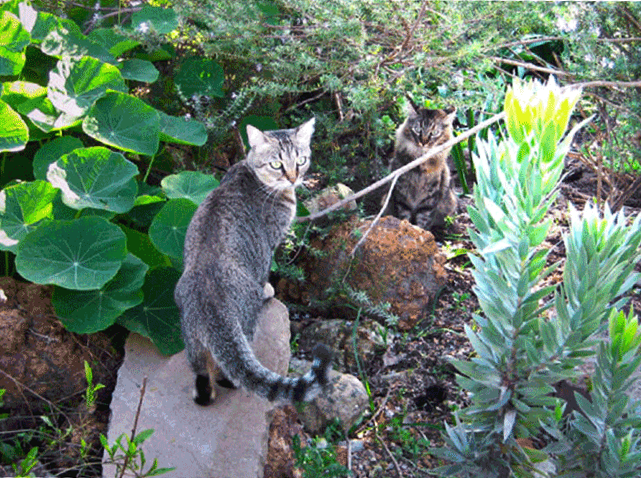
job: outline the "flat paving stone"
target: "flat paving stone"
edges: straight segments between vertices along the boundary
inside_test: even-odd
[[[262,478],[266,455],[269,428],[274,405],[242,389],[232,390],[217,388],[217,397],[209,407],[199,407],[192,401],[193,379],[184,351],[171,357],[162,357],[148,339],[132,332],[126,343],[125,360],[118,374],[118,380],[112,403],[108,438],[110,445],[122,434],[131,435],[143,381],[147,377],[146,390],[137,427],[137,433],[147,429],[155,429],[154,433],[142,446],[147,462],[146,468],[157,458],[160,467],[176,467],[175,471],[162,475],[167,478]],[[290,356],[289,316],[286,307],[276,299],[271,299],[264,307],[258,322],[254,340],[254,350],[258,358],[266,367],[280,374],[287,373]],[[103,464],[103,478],[114,478],[116,473],[115,465]]]

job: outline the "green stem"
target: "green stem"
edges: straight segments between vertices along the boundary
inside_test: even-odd
[[[153,155],[151,158],[150,162],[147,169],[143,179],[143,182],[146,183],[151,170],[153,164],[155,159],[156,155]]]
[[[355,360],[360,377],[363,382],[367,392],[370,404],[370,408],[373,412],[376,408],[373,401],[368,379],[366,374],[361,365],[360,360],[358,354],[358,350],[356,336],[357,338],[357,328],[360,321],[360,317],[362,309],[359,307],[357,314],[356,321],[355,319],[352,334],[352,341],[353,349]]]

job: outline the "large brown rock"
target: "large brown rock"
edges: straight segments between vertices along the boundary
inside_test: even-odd
[[[212,406],[199,407],[192,401],[193,377],[184,351],[171,357],[162,357],[149,340],[136,334],[130,334],[126,344],[125,360],[118,374],[118,381],[111,405],[112,415],[109,427],[108,439],[111,444],[122,434],[129,434],[136,416],[143,381],[147,376],[147,385],[138,421],[138,430],[155,429],[154,433],[142,446],[149,461],[157,457],[160,467],[175,467],[174,471],[162,475],[168,478],[218,478],[241,477],[262,478],[267,454],[269,427],[276,405],[241,388],[235,390],[219,389]],[[257,358],[268,368],[280,374],[286,373],[290,356],[288,311],[282,303],[274,299],[266,303],[259,316],[252,346]],[[111,478],[115,472],[114,464],[108,463],[106,457],[103,467],[103,476]]]
[[[391,312],[400,318],[398,326],[401,330],[409,330],[427,315],[438,292],[447,283],[447,274],[444,268],[445,256],[441,253],[431,233],[391,216],[381,219],[357,250],[353,257],[350,255],[358,241],[369,228],[372,221],[352,221],[339,225],[326,237],[313,240],[310,246],[323,252],[310,256],[307,267],[309,290],[301,294],[303,299],[310,303],[327,299],[326,291],[343,279],[353,290],[366,292],[370,300],[375,304],[389,303]]]

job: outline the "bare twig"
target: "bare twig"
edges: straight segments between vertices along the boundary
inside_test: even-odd
[[[308,216],[296,218],[300,222],[313,221],[330,213],[342,207],[348,203],[362,197],[379,188],[410,170],[415,168],[429,159],[476,134],[491,125],[499,121],[505,117],[505,113],[503,112],[495,115],[447,142],[439,146],[428,151],[427,153],[413,161],[395,170],[387,176],[356,193],[351,195],[329,207],[323,210]]]
[[[421,6],[421,8],[414,23],[411,28],[401,46],[401,51],[405,50],[408,46],[412,39],[415,31],[421,21],[427,6],[428,2],[427,0],[424,0]]]
[[[571,76],[570,74],[564,71],[550,68],[535,66],[530,63],[514,60],[492,56],[488,58],[497,62],[525,68],[531,70],[549,74],[553,74],[559,76]]]
[[[133,441],[136,435],[137,427],[140,415],[142,405],[146,389],[147,379],[146,375],[143,379],[139,400],[135,417],[134,422],[131,433],[131,441]],[[124,461],[122,470],[120,474],[119,478],[123,478],[125,472],[127,468],[129,459],[129,455],[127,454]]]
[[[627,82],[621,81],[610,81],[596,80],[598,81],[593,81],[578,83],[574,86],[585,88],[596,87],[606,87],[610,88],[615,87],[625,88],[634,87],[641,87],[641,81],[631,81]]]
[[[363,235],[358,242],[354,247],[350,255],[352,257],[354,256],[357,250],[364,242],[371,231],[380,219],[383,214],[387,209],[397,181],[399,176],[398,175],[393,178],[392,183],[388,192],[385,200],[383,205],[378,214],[372,222],[367,230]]]
[[[403,474],[399,465],[397,461],[387,446],[378,433],[377,429],[376,431],[376,436],[377,438],[383,446],[385,450],[388,454],[392,460],[394,464],[399,478],[403,478]]]
[[[624,203],[638,191],[641,191],[641,175],[636,178],[636,180],[627,187],[612,204],[611,208],[613,212],[616,212],[622,208]]]

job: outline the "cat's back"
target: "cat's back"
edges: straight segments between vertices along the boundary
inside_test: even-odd
[[[184,250],[184,266],[186,270],[212,263],[215,258],[222,258],[226,257],[241,245],[238,240],[256,218],[252,211],[252,190],[256,190],[258,186],[256,179],[244,160],[230,167],[218,187],[211,191],[197,209],[186,232]]]

